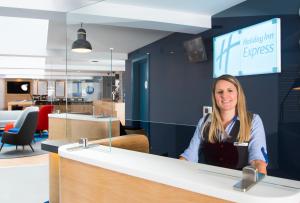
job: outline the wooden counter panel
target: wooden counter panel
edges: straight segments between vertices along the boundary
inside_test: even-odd
[[[178,188],[158,183],[112,171],[98,167],[93,166],[60,157],[60,192],[61,196],[60,203],[83,203],[81,202],[89,203],[108,203],[152,203],[156,202],[173,203],[184,203],[207,202],[213,203],[222,202],[228,202],[228,201],[200,194],[188,191]]]
[[[49,139],[51,140],[58,139],[56,140],[63,139],[68,139],[74,141],[78,141],[80,138],[85,137],[91,139],[97,139],[108,138],[109,132],[111,127],[112,137],[121,135],[120,134],[120,125],[119,121],[115,121],[109,122],[105,121],[101,122],[94,121],[78,120],[71,119],[53,118],[49,118]],[[111,126],[110,125],[111,122]]]
[[[55,118],[49,117],[49,140],[67,140],[77,142],[80,138],[85,137],[89,139],[89,140],[96,139],[108,138],[109,132],[111,127],[110,122],[106,121],[101,122],[95,121],[79,120],[60,118]],[[50,176],[49,180],[50,184],[50,202],[57,203],[59,202],[59,181],[58,168],[59,170],[58,155],[56,154],[52,154],[49,161],[50,169]],[[120,136],[120,124],[118,120],[111,122],[112,126],[112,136]]]
[[[75,120],[69,119],[67,122],[67,134],[73,137],[71,138],[78,139],[82,137],[86,137],[92,139],[99,139],[108,138],[110,129],[111,129],[111,137],[120,136],[120,124],[119,120],[115,121],[107,122],[108,121],[102,122],[89,121]]]
[[[92,114],[92,103],[80,104],[68,104],[66,108],[66,104],[51,104],[51,102],[49,102],[49,105],[53,105],[54,107],[54,111],[52,112],[60,111],[60,113],[66,113],[66,112],[70,113],[74,112],[74,113],[91,114]],[[47,104],[40,104],[37,106],[42,106]]]
[[[88,104],[84,104],[86,105],[80,104],[80,105],[78,104],[74,104],[68,105],[68,112],[74,112],[88,114],[92,114],[93,112],[93,107],[92,103]]]
[[[105,115],[109,115],[115,117],[116,117],[121,121],[122,125],[125,125],[125,103],[119,102],[105,101],[101,100],[92,101],[95,108],[95,114],[98,115],[104,114]]]
[[[67,138],[66,133],[66,124],[67,120],[66,119],[54,118],[49,118],[49,127],[48,132],[49,136],[49,140],[56,140],[65,139]]]
[[[59,164],[59,158],[58,154],[53,153],[49,153],[49,201],[52,203],[59,203]]]

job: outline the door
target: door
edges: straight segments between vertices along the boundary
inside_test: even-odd
[[[132,116],[133,120],[138,121],[139,127],[144,128],[145,130],[147,129],[147,125],[149,121],[149,59],[148,55],[146,55],[133,60],[132,63]]]

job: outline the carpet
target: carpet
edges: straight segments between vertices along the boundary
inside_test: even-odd
[[[18,146],[18,147],[17,151],[15,145],[13,145],[5,144],[0,152],[0,159],[6,159],[17,158],[33,156],[44,154],[48,153],[48,152],[41,149],[41,142],[47,139],[48,136],[44,135],[46,136],[42,135],[44,136],[40,137],[35,136],[35,143],[32,143],[32,146],[34,150],[34,153],[31,149],[29,145],[24,146],[24,151],[22,146]],[[1,142],[2,136],[1,138],[0,136],[0,144]]]

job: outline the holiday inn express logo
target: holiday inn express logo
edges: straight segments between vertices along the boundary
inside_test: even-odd
[[[213,74],[214,78],[224,74],[230,74],[236,76],[272,73],[281,72],[281,65],[280,20],[278,17],[270,20],[254,25],[235,31],[213,38]]]
[[[228,39],[227,46],[225,49],[226,38],[222,40],[222,44],[221,49],[218,56],[217,55],[216,62],[218,63],[218,67],[220,71],[222,68],[222,64],[225,64],[224,65],[223,70],[224,68],[224,73],[228,73],[228,60],[230,55],[230,51],[235,47],[239,45],[240,45],[240,41],[232,42],[232,35],[231,33]],[[224,63],[222,63],[223,57],[225,58],[224,61],[225,59]]]

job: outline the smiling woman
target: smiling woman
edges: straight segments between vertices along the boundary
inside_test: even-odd
[[[188,148],[184,152],[179,158],[195,162],[202,162],[201,157],[202,155],[205,163],[218,166],[235,169],[241,169],[249,164],[257,168],[260,173],[266,174],[266,170],[267,162],[265,152],[266,147],[265,134],[262,122],[258,115],[247,112],[244,92],[239,82],[235,77],[228,75],[223,75],[216,79],[213,85],[212,97],[213,109],[212,113],[200,119],[193,137]]]
[[[215,100],[220,111],[224,113],[230,111],[231,114],[235,114],[235,110],[237,103],[237,99],[238,95],[236,87],[232,83],[225,80],[221,80],[216,84],[215,88],[214,93]]]

